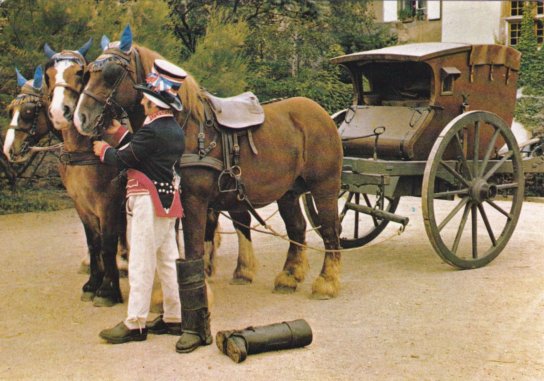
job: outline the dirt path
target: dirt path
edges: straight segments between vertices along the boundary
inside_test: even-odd
[[[394,227],[389,228],[370,246],[343,255],[342,293],[335,300],[319,301],[309,299],[311,284],[321,267],[322,254],[309,251],[311,269],[307,279],[294,295],[278,295],[271,292],[274,277],[283,264],[287,243],[260,233],[253,238],[259,262],[257,278],[249,287],[229,285],[236,258],[236,240],[234,235],[224,235],[218,265],[218,273],[211,283],[216,298],[212,311],[212,331],[272,323],[302,318],[308,321],[314,332],[314,342],[306,348],[251,356],[243,363],[236,364],[220,353],[214,344],[187,355],[177,354],[174,349],[176,338],[171,336],[149,336],[146,342],[112,346],[103,344],[97,332],[122,320],[126,311],[126,304],[110,308],[97,308],[79,301],[80,289],[87,276],[77,273],[80,259],[85,252],[83,232],[74,210],[0,216],[0,292],[2,297],[0,327],[0,379],[5,380],[200,380],[500,380],[544,380],[544,264],[543,247],[544,203],[525,203],[519,224],[508,246],[496,260],[484,268],[458,272],[440,261],[429,244],[422,224],[420,199],[403,198],[398,210],[411,220],[404,234],[396,236]],[[312,232],[307,241],[319,247],[319,240]],[[271,221],[277,231],[283,228],[276,215]],[[263,217],[271,214],[274,208],[263,210]],[[123,293],[127,293],[127,281],[122,279]],[[231,230],[229,223],[223,223],[224,230]]]

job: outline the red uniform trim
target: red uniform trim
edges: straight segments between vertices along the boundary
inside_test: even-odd
[[[128,179],[127,186],[127,196],[138,194],[144,194],[149,193],[151,197],[155,209],[155,213],[158,217],[179,218],[183,217],[183,209],[180,198],[179,192],[176,188],[174,191],[172,203],[168,211],[163,207],[156,188],[152,181],[143,173],[134,169],[129,169],[127,172]]]

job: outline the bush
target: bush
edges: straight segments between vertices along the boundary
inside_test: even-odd
[[[52,211],[72,208],[74,205],[64,189],[45,188],[22,188],[13,192],[5,188],[0,189],[0,215],[13,213],[40,212]]]

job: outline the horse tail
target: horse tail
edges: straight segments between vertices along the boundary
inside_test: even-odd
[[[182,85],[179,91],[179,95],[184,108],[191,113],[192,118],[199,122],[203,122],[205,118],[204,111],[204,107],[202,101],[201,94],[201,90],[199,85],[192,75],[188,74],[184,80]]]

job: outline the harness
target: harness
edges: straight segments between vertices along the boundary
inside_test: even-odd
[[[112,119],[123,119],[128,118],[127,112],[115,99],[119,86],[130,72],[129,78],[133,84],[143,82],[142,75],[143,70],[139,54],[137,49],[130,50],[134,57],[136,68],[136,74],[130,66],[131,58],[130,54],[127,54],[116,48],[110,48],[89,65],[89,71],[92,72],[102,71],[105,65],[112,62],[121,66],[123,69],[122,75],[118,77],[112,87],[110,94],[106,97],[102,97],[86,89],[83,90],[83,94],[87,95],[98,103],[103,105],[102,111],[96,121],[95,126],[96,131],[102,132],[108,127],[107,122]]]
[[[252,129],[256,128],[264,122],[264,113],[255,96],[251,94],[253,101],[250,107],[241,105],[247,98],[247,93],[236,97],[225,99],[207,96],[204,100],[205,121],[199,123],[199,131],[197,136],[198,154],[185,154],[181,156],[180,167],[205,167],[213,169],[219,172],[217,183],[220,193],[236,192],[237,200],[245,203],[248,211],[265,227],[266,223],[259,215],[247,196],[246,189],[242,177],[242,169],[240,165],[240,136],[247,136],[250,148],[255,155],[259,154],[252,138]],[[222,160],[207,156],[217,145],[218,136],[221,140],[222,149]],[[215,134],[208,146],[205,146],[205,127],[213,128]],[[235,120],[235,127],[226,126],[221,120]],[[218,114],[223,112],[231,116],[235,115],[233,119],[221,114],[223,118],[219,118]]]

